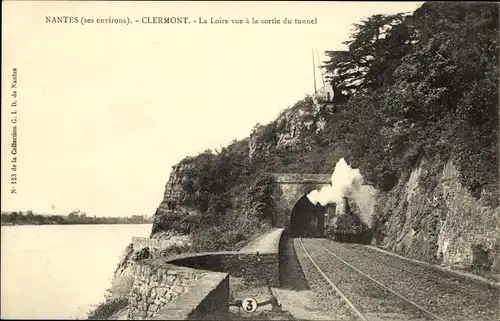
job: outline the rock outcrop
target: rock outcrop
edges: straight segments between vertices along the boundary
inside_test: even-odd
[[[415,169],[406,177],[401,179],[397,185],[389,193],[380,193],[376,206],[377,213],[382,219],[384,236],[381,240],[381,245],[388,249],[413,258],[436,262],[462,269],[470,269],[477,268],[490,269],[495,274],[500,273],[500,210],[498,206],[488,205],[485,194],[479,199],[474,198],[468,190],[460,183],[459,172],[451,160],[443,161],[436,159],[427,159],[423,158]]]
[[[325,115],[332,111],[332,105],[317,105],[308,97],[293,107],[283,111],[274,122],[266,126],[260,126],[250,135],[249,146],[249,156],[251,157],[257,153],[264,155],[272,148],[281,149],[292,151],[298,148],[307,148],[310,146],[309,141],[314,135],[323,130],[326,123]]]
[[[165,187],[164,197],[157,210],[156,214],[160,214],[165,211],[171,210],[175,208],[177,204],[181,202],[184,196],[184,191],[182,187],[183,182],[188,178],[182,175],[183,171],[191,166],[193,166],[188,163],[179,163],[172,167],[172,171],[168,180]]]
[[[176,245],[181,238],[183,243],[181,247],[190,246],[190,242],[189,235],[175,230],[171,225],[171,221],[177,218],[189,217],[190,214],[193,214],[192,210],[182,205],[187,193],[183,186],[189,178],[185,174],[185,170],[186,170],[193,166],[188,160],[184,160],[184,161],[172,167],[172,171],[166,185],[163,199],[158,207],[154,216],[153,225],[150,237],[153,239],[173,241]]]

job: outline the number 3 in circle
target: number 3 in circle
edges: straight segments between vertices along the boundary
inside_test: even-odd
[[[242,307],[244,311],[249,313],[254,312],[257,308],[257,303],[255,299],[251,298],[247,298],[242,301]]]

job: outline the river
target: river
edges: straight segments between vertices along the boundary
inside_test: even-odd
[[[151,230],[151,224],[128,225],[56,225],[34,226],[1,226],[1,318],[27,318],[72,319],[85,317],[91,306],[103,301],[105,292],[109,287],[112,276],[121,254],[130,241],[132,236],[148,237]]]

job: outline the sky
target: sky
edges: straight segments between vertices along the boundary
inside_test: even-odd
[[[419,7],[422,2],[185,2],[97,2],[3,1],[2,17],[2,210],[32,210],[37,213],[65,215],[76,209],[98,216],[152,215],[161,201],[172,166],[187,156],[193,156],[209,148],[221,148],[233,140],[247,137],[256,123],[267,123],[276,118],[280,111],[313,92],[312,49],[319,51],[346,49],[342,42],[348,40],[353,24],[373,14],[407,12]],[[12,125],[10,121],[12,68],[18,69],[17,177],[16,194],[10,194]],[[318,19],[315,25],[199,24],[198,19],[252,19]],[[45,16],[74,16],[79,18],[131,18],[133,24],[51,24],[45,22]],[[192,24],[142,24],[142,17],[188,16]]]

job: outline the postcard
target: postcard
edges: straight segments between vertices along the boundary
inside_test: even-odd
[[[499,320],[500,244],[498,109],[498,7],[497,3],[256,1],[7,1],[2,2],[2,46],[1,319],[185,320]]]

